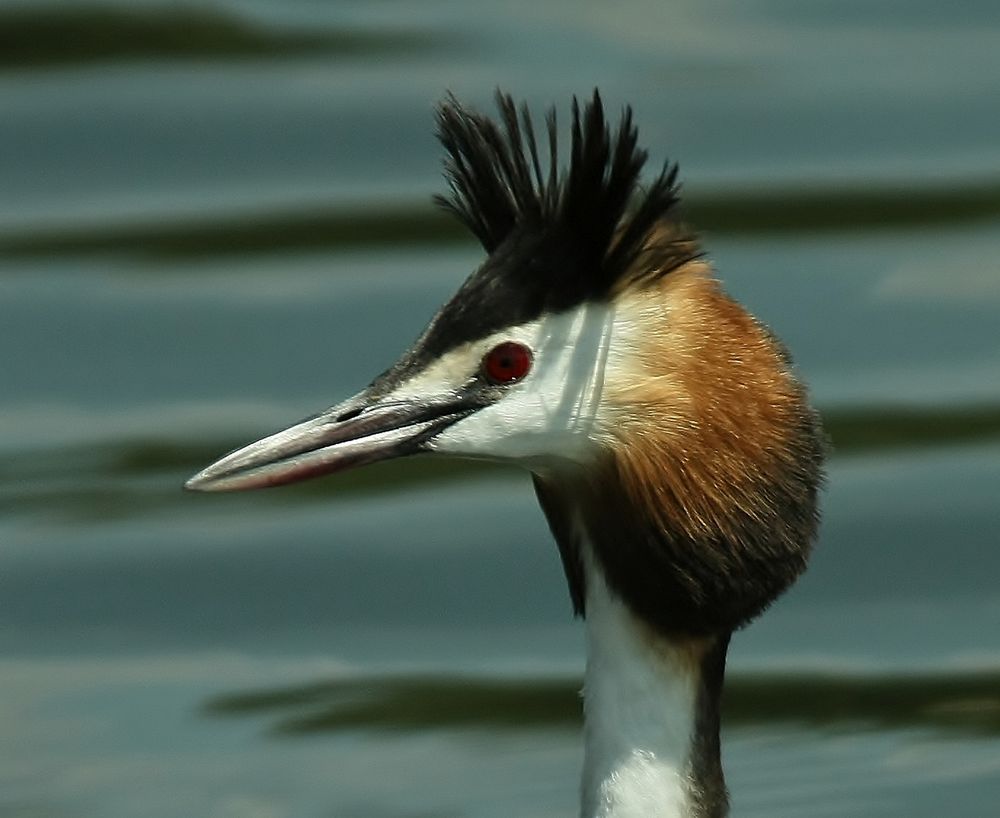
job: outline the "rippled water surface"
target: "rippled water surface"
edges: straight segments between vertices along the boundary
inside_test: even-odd
[[[735,816],[988,816],[1000,799],[1000,266],[999,6],[877,2],[465,3],[234,2],[173,4],[32,3],[0,1],[0,803],[0,818],[286,818],[535,818],[574,815],[580,755],[578,695],[583,648],[551,541],[526,475],[481,465],[403,462],[250,497],[184,495],[182,480],[221,453],[348,396],[389,364],[481,257],[477,247],[428,203],[442,189],[432,107],[447,89],[486,108],[497,84],[541,108],[598,85],[612,109],[630,101],[653,157],[680,161],[689,210],[727,287],[786,340],[821,409],[833,442],[821,540],[810,573],[761,620],[734,639],[725,718],[725,757]]]

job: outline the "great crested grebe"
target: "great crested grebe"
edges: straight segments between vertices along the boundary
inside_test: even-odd
[[[540,152],[528,111],[499,92],[497,122],[448,99],[437,112],[451,194],[437,201],[468,227],[484,247],[488,257],[439,311],[413,346],[364,391],[304,422],[231,453],[189,480],[189,489],[234,490],[272,486],[418,452],[516,463],[528,469],[561,555],[575,612],[585,618],[587,655],[584,689],[585,745],[581,816],[585,818],[719,818],[729,811],[719,746],[720,696],[730,635],[766,608],[804,570],[817,527],[824,442],[817,418],[779,340],[721,290],[693,235],[676,216],[676,167],[667,166],[642,189],[638,180],[648,154],[639,147],[629,108],[612,132],[597,91],[582,112],[574,99],[568,168],[559,166],[555,114],[547,118],[547,145]]]

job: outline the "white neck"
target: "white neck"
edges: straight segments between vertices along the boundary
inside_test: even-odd
[[[587,663],[584,688],[585,744],[581,818],[680,818],[693,815],[691,770],[699,680],[699,664],[693,652],[659,639],[630,613],[622,602],[610,594],[603,576],[590,559],[586,561],[586,613]]]

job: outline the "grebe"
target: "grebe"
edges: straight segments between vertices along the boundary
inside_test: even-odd
[[[438,123],[451,195],[437,199],[478,238],[488,256],[433,318],[415,344],[362,392],[318,415],[223,457],[187,482],[188,488],[212,491],[273,486],[416,453],[517,463],[529,470],[562,559],[574,611],[585,619],[587,654],[584,688],[585,749],[581,818],[719,818],[729,811],[719,744],[720,696],[730,635],[765,609],[804,569],[816,533],[824,444],[818,420],[779,340],[721,290],[693,235],[677,217],[677,166],[667,166],[642,189],[638,180],[646,160],[628,107],[612,131],[597,91],[583,109],[573,100],[568,167],[560,168],[555,113],[547,116],[547,143],[540,152],[529,112],[499,91],[497,121],[448,99],[439,108]]]

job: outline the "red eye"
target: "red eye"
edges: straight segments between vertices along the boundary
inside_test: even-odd
[[[488,379],[495,384],[507,384],[515,382],[523,378],[530,369],[532,361],[531,352],[528,347],[518,343],[509,341],[500,344],[487,353],[483,360],[483,370]]]

